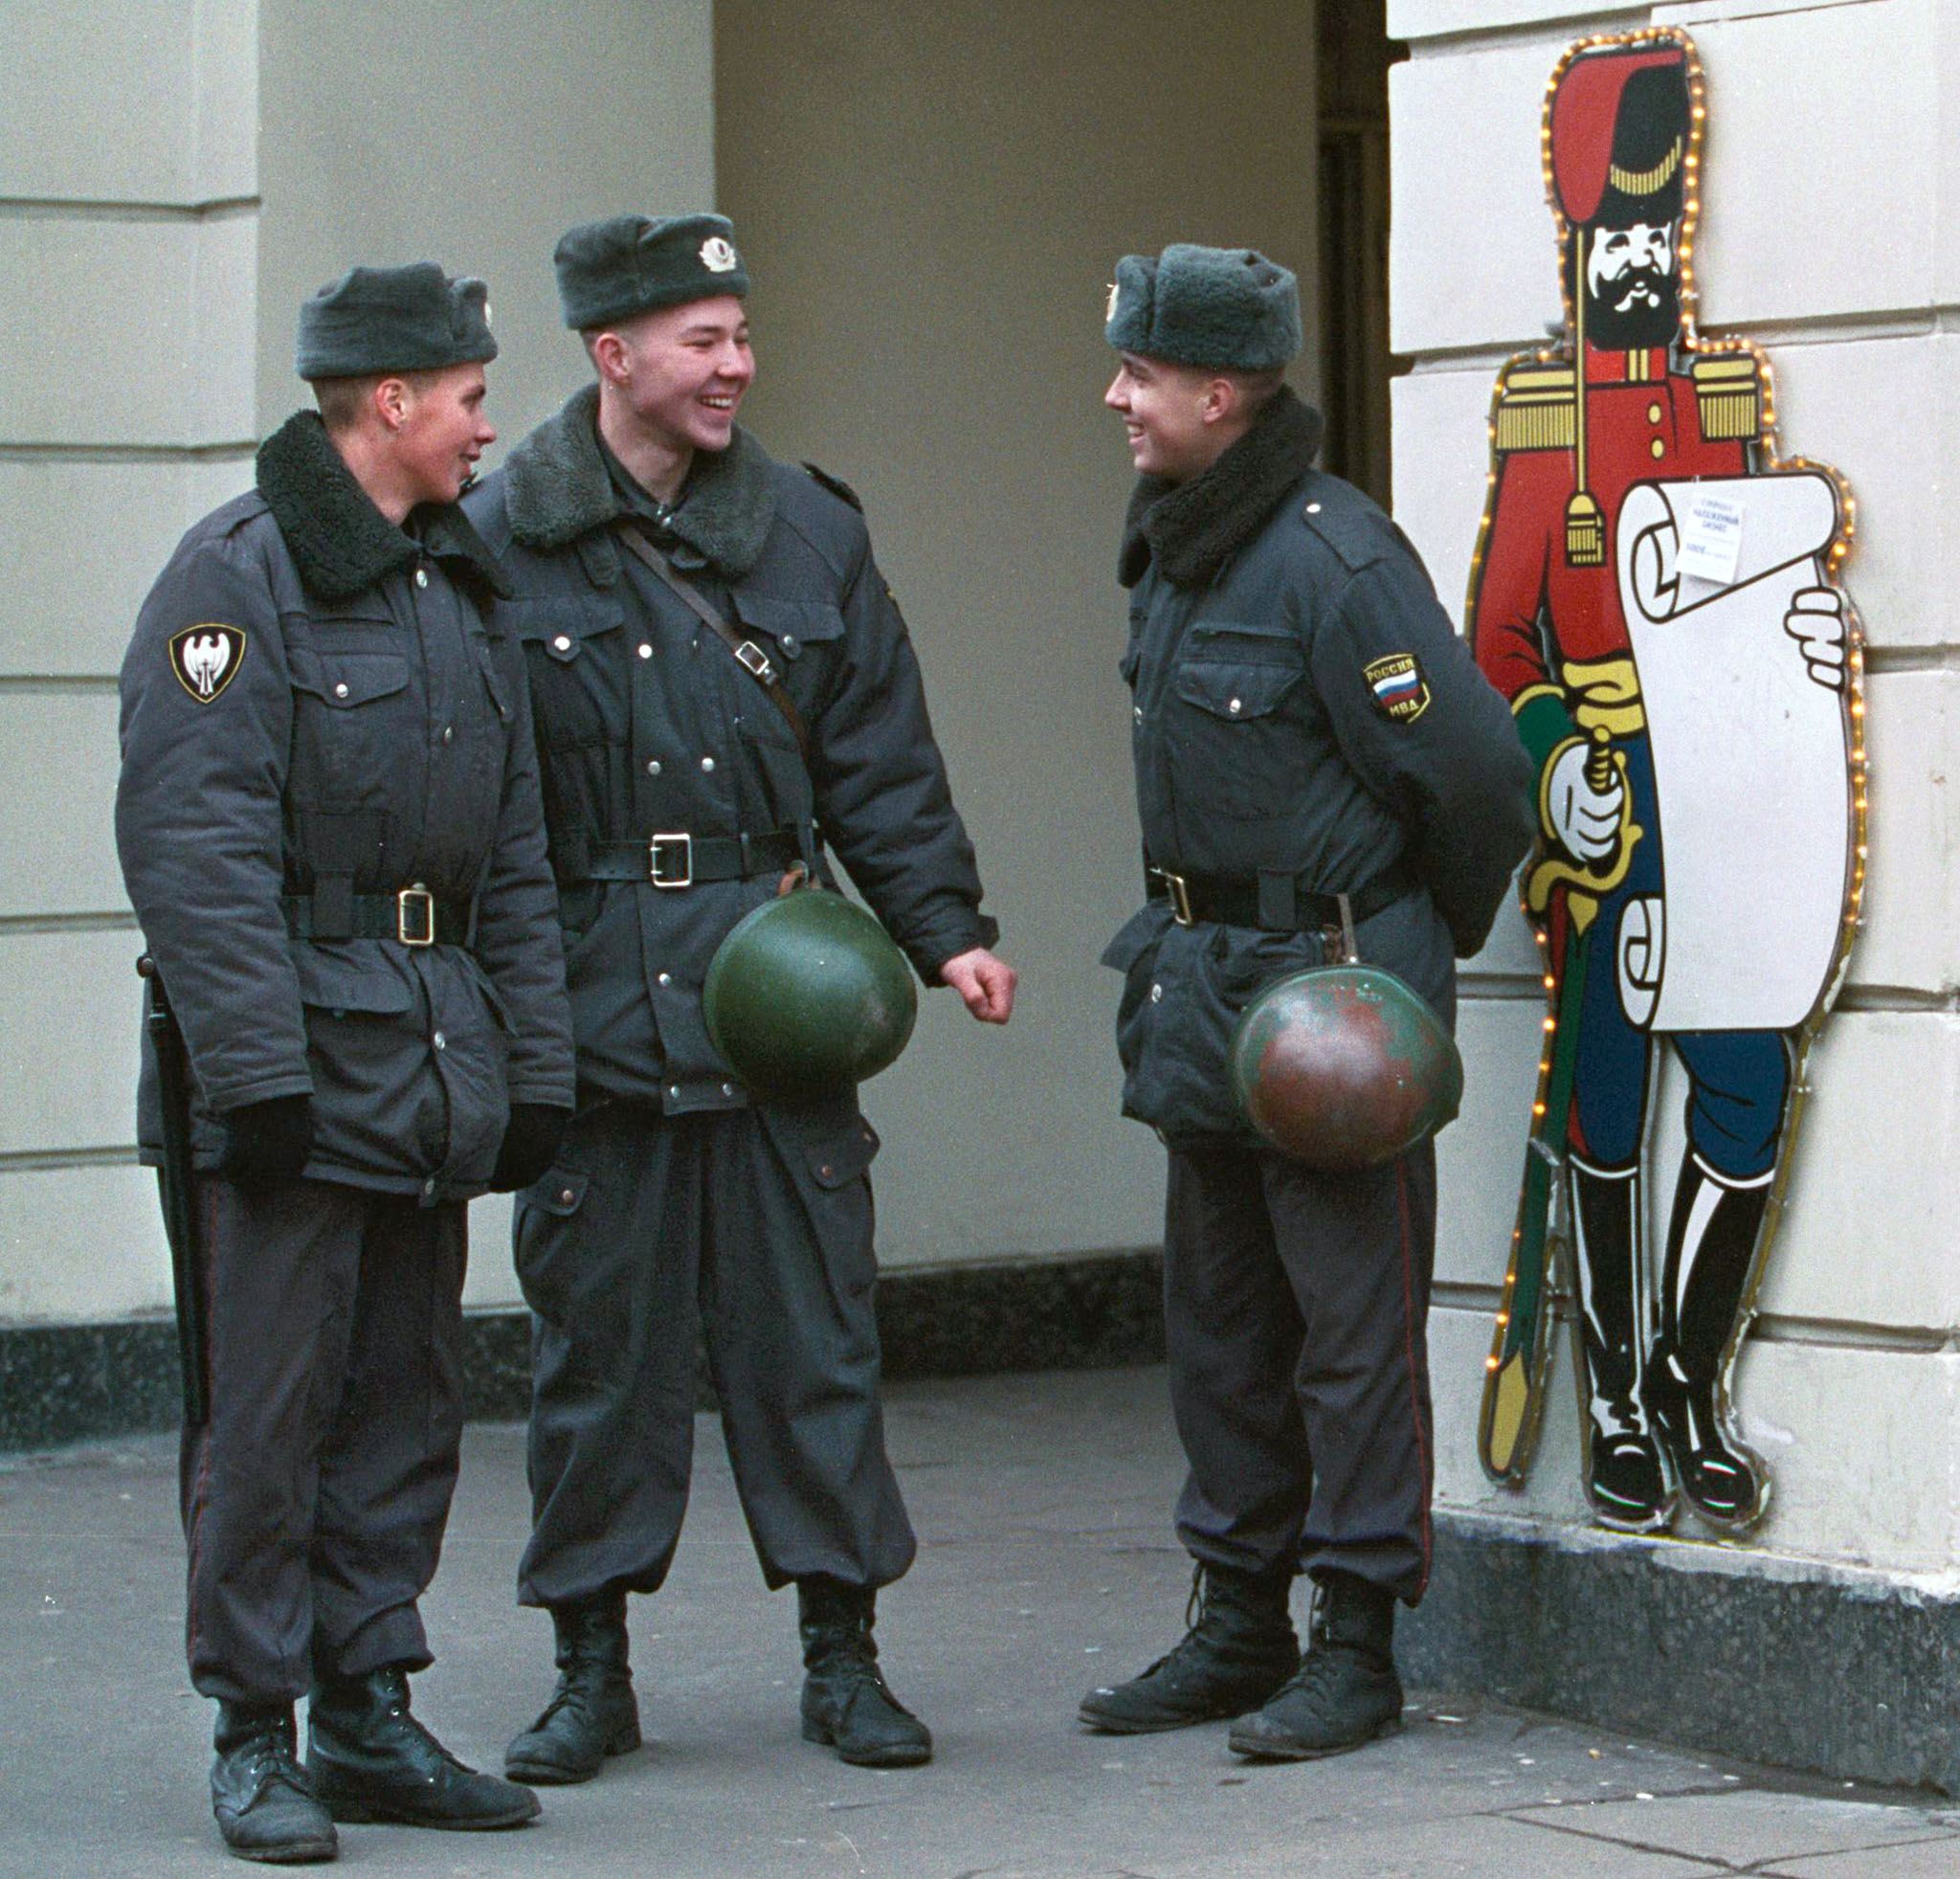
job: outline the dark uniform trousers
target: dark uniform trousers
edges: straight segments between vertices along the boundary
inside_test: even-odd
[[[1171,1145],[1167,1202],[1166,1309],[1173,1412],[1191,1468],[1176,1511],[1181,1541],[1200,1562],[1254,1572],[1297,1560],[1309,1575],[1335,1567],[1391,1590],[1412,1604],[1421,1597],[1430,1571],[1433,1438],[1425,1331],[1434,1259],[1436,1200],[1435,1148],[1427,1143],[1387,1167],[1350,1174],[1324,1174],[1273,1152],[1223,1138],[1187,1138]]]
[[[848,1101],[804,1108],[761,1107],[663,1116],[656,1105],[609,1101],[580,1112],[554,1170],[522,1197],[516,1226],[516,1264],[534,1317],[529,1466],[536,1525],[519,1573],[522,1602],[560,1606],[616,1588],[649,1593],[662,1584],[679,1537],[688,1490],[696,1404],[696,1329],[702,1330],[739,1495],[768,1586],[817,1574],[873,1588],[898,1579],[917,1549],[884,1446],[874,1298],[873,1205],[867,1172],[878,1139]]]
[[[195,1187],[205,1246],[202,1286],[210,1331],[211,1418],[208,1429],[187,1430],[182,1451],[182,1510],[189,1546],[188,1653],[194,1686],[204,1695],[235,1702],[284,1703],[306,1692],[315,1675],[357,1676],[387,1664],[420,1669],[432,1661],[416,1603],[434,1577],[457,1472],[462,1416],[459,1353],[466,1240],[465,1208],[308,1179],[248,1185],[204,1176]]]

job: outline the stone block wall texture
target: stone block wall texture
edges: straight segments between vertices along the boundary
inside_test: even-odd
[[[116,743],[115,672],[142,594],[184,527],[247,481],[256,424],[253,380],[259,211],[256,132],[259,10],[255,0],[145,0],[115,9],[11,0],[0,8],[0,40],[9,46],[9,109],[0,115],[0,531],[9,571],[0,593],[0,1322],[125,1317],[163,1306],[168,1274],[150,1182],[132,1163],[138,935],[122,891],[110,826]]]
[[[1392,344],[1413,363],[1394,388],[1395,509],[1459,619],[1485,487],[1484,416],[1497,368],[1560,320],[1552,232],[1539,169],[1539,108],[1552,65],[1579,35],[1674,23],[1694,34],[1708,83],[1702,220],[1695,256],[1704,330],[1745,334],[1766,346],[1775,369],[1783,446],[1839,467],[1859,501],[1857,544],[1842,574],[1867,629],[1871,815],[1866,912],[1840,1003],[1812,1056],[1788,1209],[1735,1380],[1741,1423],[1777,1475],[1771,1513],[1733,1568],[1804,1560],[1947,1588],[1956,1566],[1954,1182],[1949,1166],[1960,1048],[1949,778],[1954,771],[1960,554],[1947,484],[1955,452],[1955,251],[1960,234],[1960,113],[1954,110],[1960,11],[1936,0],[1741,0],[1587,10],[1548,0],[1390,0],[1389,30],[1412,55],[1392,73]],[[1586,1519],[1576,1477],[1576,1406],[1564,1327],[1538,1460],[1522,1493],[1493,1488],[1474,1458],[1477,1407],[1511,1225],[1543,1014],[1534,949],[1521,916],[1509,915],[1466,974],[1462,1032],[1470,1083],[1461,1119],[1442,1140],[1444,1209],[1433,1337],[1441,1500],[1466,1515],[1526,1515],[1553,1528]],[[1679,1139],[1678,1099],[1663,1085],[1656,1112]]]

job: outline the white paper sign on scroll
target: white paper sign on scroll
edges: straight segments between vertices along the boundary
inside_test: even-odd
[[[1651,742],[1664,864],[1663,895],[1630,906],[1617,948],[1621,1000],[1631,1021],[1659,1033],[1796,1029],[1810,1018],[1834,969],[1841,937],[1854,805],[1847,785],[1845,721],[1838,694],[1809,678],[1801,646],[1784,628],[1795,593],[1826,583],[1821,561],[1838,523],[1835,486],[1825,475],[1794,471],[1637,485],[1628,491],[1617,521],[1618,582]],[[1725,585],[1682,570],[1711,536],[1734,558],[1734,579]]]

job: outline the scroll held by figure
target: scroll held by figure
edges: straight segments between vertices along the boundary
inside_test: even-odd
[[[1513,358],[1499,377],[1491,420],[1492,481],[1469,593],[1468,626],[1480,666],[1506,698],[1539,774],[1540,842],[1523,876],[1525,910],[1542,948],[1548,1006],[1516,1224],[1479,1423],[1480,1458],[1496,1480],[1523,1482],[1545,1405],[1552,1288],[1563,1263],[1574,1291],[1583,1488],[1601,1525],[1639,1532],[1668,1528],[1682,1503],[1718,1532],[1748,1532],[1769,1507],[1769,1471],[1738,1431],[1729,1380],[1784,1197],[1805,1056],[1842,977],[1862,884],[1865,800],[1860,634],[1836,574],[1851,542],[1852,503],[1835,471],[1778,454],[1770,363],[1755,346],[1696,331],[1692,267],[1706,97],[1693,40],[1676,29],[1580,41],[1560,60],[1547,91],[1543,145],[1567,317],[1563,343]],[[1666,1060],[1686,1090],[1678,1157],[1655,1107]]]

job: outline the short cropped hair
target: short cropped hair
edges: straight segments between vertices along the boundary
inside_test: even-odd
[[[1222,368],[1212,374],[1229,379],[1237,387],[1243,406],[1250,414],[1257,415],[1284,388],[1286,371],[1282,366],[1255,370]]]
[[[440,369],[369,373],[352,376],[324,378],[312,381],[310,387],[327,432],[342,433],[355,427],[375,387],[390,377],[402,380],[413,391],[420,392],[428,383],[440,375]]]

